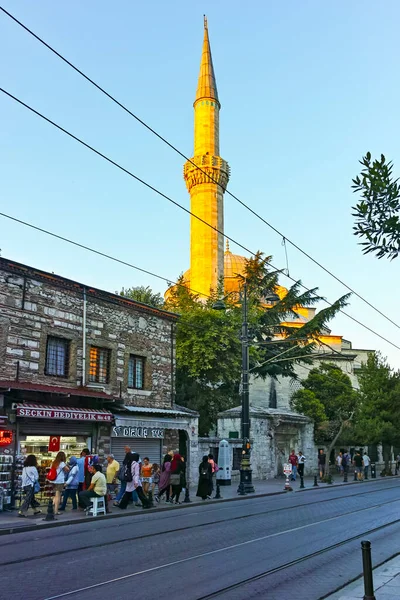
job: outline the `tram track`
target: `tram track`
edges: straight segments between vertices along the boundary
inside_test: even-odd
[[[182,518],[182,513],[173,509],[168,509],[162,512],[146,514],[140,512],[136,512],[125,515],[121,515],[121,519],[131,516],[135,518],[146,517],[139,522],[158,521],[162,521],[172,518]],[[309,506],[345,499],[350,500],[355,497],[373,494],[394,489],[398,489],[398,486],[388,486],[387,485],[374,489],[348,495],[339,495],[323,499],[319,499],[306,503]],[[89,527],[86,528],[63,533],[63,538],[76,535],[81,535],[94,530],[91,526],[101,523],[101,528],[107,523],[107,527],[115,529],[121,527],[126,528],[126,522],[117,525],[113,519],[107,519],[105,522],[100,519],[88,522]],[[208,525],[220,524],[228,519],[224,518],[173,529],[138,537],[130,537],[120,541],[125,541],[138,539],[171,533],[171,532],[197,528]],[[262,515],[289,511],[298,509],[303,504],[296,504],[296,505],[278,508],[274,508],[235,517],[230,517],[229,520],[238,520]],[[212,505],[199,505],[199,507],[210,507],[210,510],[198,512],[191,512],[190,516],[207,515],[212,512],[219,511],[218,505]],[[248,500],[255,504],[258,504],[265,501],[265,497],[257,497],[253,498],[249,497]],[[13,545],[24,544],[28,543],[26,539],[12,541]],[[230,510],[236,510],[236,506],[228,507],[224,505],[224,514]],[[54,537],[54,529],[48,529],[48,537]],[[21,532],[22,533],[33,533],[34,536],[41,531],[39,526],[37,531]],[[66,528],[73,523],[65,523]],[[36,541],[35,537],[28,541]],[[7,563],[0,563],[1,566]],[[60,527],[64,526],[60,522]]]
[[[80,595],[85,592],[95,591],[97,597],[103,587],[116,585],[139,576],[148,576],[159,571],[218,554],[282,535],[293,532],[293,529],[267,535],[235,544],[163,564],[101,582],[71,590],[47,597],[43,600],[53,600]],[[243,588],[245,586],[296,566],[360,539],[366,536],[400,523],[400,517],[388,522],[367,530],[325,547],[252,576],[248,577],[237,582],[201,596],[197,596],[194,600],[212,600],[232,591]],[[298,527],[296,531],[335,519],[341,517],[335,517]],[[395,500],[361,510],[369,510],[385,504],[392,503],[400,500]],[[108,594],[112,594],[112,590]]]
[[[291,569],[313,558],[317,557],[355,541],[365,537],[366,536],[392,526],[400,522],[400,519],[396,519],[390,522],[368,530],[360,534],[355,535],[351,537],[326,547],[293,560],[286,563],[245,579],[232,585],[226,586],[214,592],[196,598],[195,600],[211,600],[222,596],[227,593],[241,588],[247,585],[266,578],[287,569]]]
[[[59,550],[53,550],[50,552],[37,555],[20,558],[0,563],[0,567],[10,566],[65,555],[69,553],[108,547],[129,542],[134,542],[146,539],[168,535],[203,527],[207,527],[228,521],[237,521],[274,513],[285,512],[289,510],[299,510],[303,505],[298,505],[290,507],[283,507],[275,509],[261,511],[250,514],[204,522],[192,525],[177,527],[172,527],[165,531],[161,531],[135,536],[130,536],[96,544],[91,543],[77,547]],[[318,504],[340,500],[347,502],[352,498],[378,493],[389,488],[385,487],[378,490],[369,490],[349,496],[337,496],[313,502],[308,503],[307,507],[313,504]],[[400,498],[393,499],[378,503],[358,510],[358,512],[362,512],[397,502],[400,502]],[[353,514],[353,507],[348,510],[339,512],[341,516],[349,515]],[[323,523],[330,519],[326,519],[319,520],[309,524],[311,525]]]

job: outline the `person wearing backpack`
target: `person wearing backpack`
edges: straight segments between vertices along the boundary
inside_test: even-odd
[[[53,489],[55,493],[53,500],[54,514],[58,515],[62,513],[59,512],[59,507],[61,499],[61,494],[64,489],[65,479],[66,473],[68,473],[69,469],[66,464],[66,456],[63,451],[58,452],[54,461],[53,462],[47,475],[47,480],[53,484]]]
[[[124,495],[126,491],[127,483],[132,481],[131,467],[133,460],[133,455],[129,446],[125,446],[125,457],[118,473],[118,478],[121,483],[120,488],[116,497],[114,504],[114,506],[119,506],[120,502]],[[140,506],[138,495],[134,489],[132,492],[132,497],[135,504]]]
[[[347,450],[344,450],[342,454],[341,468],[342,468],[343,475],[347,474],[349,469],[349,462],[350,458],[348,454]]]
[[[204,455],[202,461],[199,466],[199,476],[198,487],[197,491],[196,496],[200,497],[204,500],[211,497],[212,487],[212,467],[210,463],[207,455]]]
[[[144,493],[143,491],[142,484],[140,477],[140,473],[139,454],[133,452],[132,459],[130,463],[130,469],[131,475],[130,479],[126,484],[126,490],[123,497],[118,505],[120,509],[126,509],[133,492],[135,491],[138,497],[141,501],[143,508],[147,509],[151,508],[152,504]]]
[[[71,498],[73,507],[72,510],[77,510],[77,494],[79,483],[79,468],[76,456],[71,456],[69,460],[69,471],[67,480],[65,483],[64,495],[63,500],[59,511],[65,511],[66,505],[69,497]]]

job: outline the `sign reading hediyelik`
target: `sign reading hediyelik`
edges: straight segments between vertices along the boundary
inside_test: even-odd
[[[143,438],[164,439],[164,429],[159,428],[136,426],[114,426],[112,430],[112,435],[115,437]]]

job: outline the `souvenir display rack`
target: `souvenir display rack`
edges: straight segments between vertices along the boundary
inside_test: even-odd
[[[4,508],[11,504],[12,494],[12,485],[13,463],[13,456],[10,454],[0,454],[0,486],[2,497],[2,508],[4,511]]]

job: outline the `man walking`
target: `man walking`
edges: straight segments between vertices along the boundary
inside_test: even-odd
[[[323,449],[320,449],[319,452],[318,459],[318,463],[320,479],[322,480],[323,477],[325,473],[326,459],[326,454],[325,454]]]
[[[297,455],[296,457],[295,451],[293,448],[289,456],[288,460],[289,462],[292,466],[292,474],[291,479],[292,481],[296,481],[297,468],[298,460]]]
[[[107,458],[106,478],[108,495],[109,493],[110,497],[115,491],[117,484],[117,477],[120,467],[119,463],[115,459],[114,455],[110,454]]]
[[[363,459],[359,450],[357,450],[353,460],[354,468],[355,466],[355,471],[357,478],[358,482],[363,480]]]
[[[363,457],[362,456],[364,467],[364,478],[367,479],[368,479],[368,474],[370,463],[370,458],[365,450]]]
[[[306,460],[306,458],[303,454],[301,450],[298,452],[297,459],[297,467],[298,473],[300,477],[304,477],[304,464]]]

